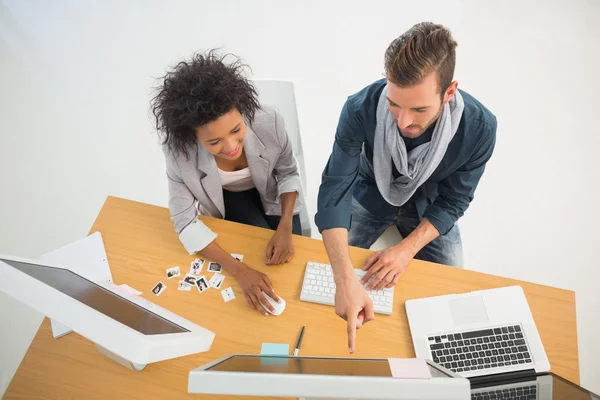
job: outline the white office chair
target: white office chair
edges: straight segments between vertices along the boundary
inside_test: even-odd
[[[287,133],[292,143],[294,155],[298,164],[302,187],[301,192],[298,196],[302,196],[304,206],[300,213],[303,236],[311,237],[311,222],[306,208],[307,200],[303,190],[306,186],[306,180],[304,156],[297,111],[294,87],[293,82],[289,81],[260,79],[253,81],[258,92],[259,96],[259,102],[264,105],[268,105],[277,109],[283,116]]]
[[[370,250],[376,251],[385,249],[389,247],[393,246],[399,243],[403,239],[399,232],[396,226],[390,226],[373,244],[370,248]]]

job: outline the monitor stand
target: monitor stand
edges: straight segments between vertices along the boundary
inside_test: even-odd
[[[100,353],[114,361],[127,368],[133,371],[140,371],[145,368],[146,364],[137,364],[125,359],[118,355],[109,351],[101,346],[96,344],[97,349]]]

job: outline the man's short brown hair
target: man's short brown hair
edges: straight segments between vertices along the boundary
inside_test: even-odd
[[[387,49],[385,55],[385,73],[388,80],[401,87],[408,87],[418,83],[433,71],[437,71],[439,89],[442,95],[452,82],[454,73],[456,56],[455,51],[457,44],[448,29],[441,25],[430,22],[422,22],[415,25],[392,42]]]

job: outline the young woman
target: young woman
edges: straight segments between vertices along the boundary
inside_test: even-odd
[[[217,235],[198,219],[199,214],[276,230],[266,248],[266,264],[275,265],[287,262],[293,254],[292,234],[301,234],[298,199],[300,180],[296,164],[281,115],[273,109],[259,106],[256,89],[243,75],[245,65],[237,58],[229,62],[213,50],[181,62],[165,75],[152,102],[152,110],[162,142],[166,160],[169,194],[169,206],[175,229],[189,254],[197,253],[218,263],[239,281],[250,306],[267,315],[260,303],[272,308],[261,292],[278,301],[268,277],[233,258],[214,241]]]

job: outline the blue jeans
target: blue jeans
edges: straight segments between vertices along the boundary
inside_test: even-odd
[[[255,188],[250,190],[241,192],[234,192],[223,190],[224,203],[225,209],[225,219],[229,221],[255,226],[268,229],[276,230],[282,217],[266,215],[258,192]],[[302,234],[300,215],[296,214],[292,220],[292,233],[298,235]]]
[[[388,227],[395,225],[404,239],[419,225],[420,220],[414,203],[410,202],[399,208],[395,208],[398,212],[381,215],[376,215],[363,207],[357,200],[353,198],[351,210],[352,219],[349,234],[349,245],[369,249]],[[418,252],[415,257],[417,259],[463,268],[463,255],[461,237],[457,224],[446,234],[435,239]]]

